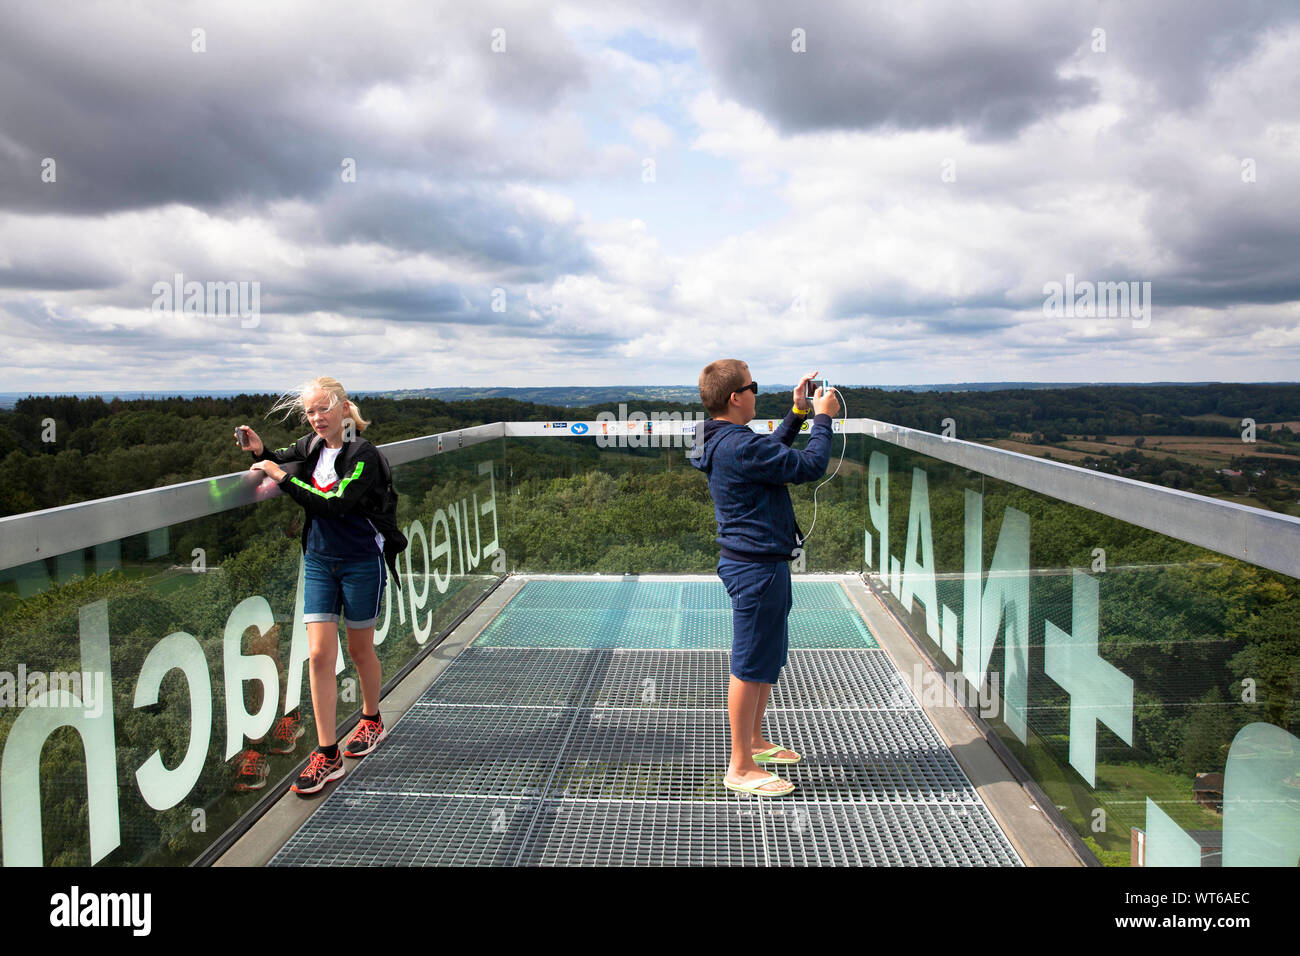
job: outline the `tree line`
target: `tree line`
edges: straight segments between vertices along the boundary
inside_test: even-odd
[[[0,413],[0,517],[191,480],[244,468],[249,460],[231,440],[236,424],[251,423],[271,446],[287,445],[306,430],[300,422],[265,419],[275,395],[251,394],[223,397],[110,400],[69,396],[27,397]],[[1289,427],[1267,428],[1265,424],[1300,420],[1300,385],[1211,385],[1203,386],[1095,386],[1068,389],[932,392],[844,389],[846,413],[938,433],[950,418],[958,438],[988,440],[1028,433],[1051,443],[1069,435],[1162,435],[1239,436],[1241,418],[1259,422],[1259,437],[1276,450],[1295,454],[1300,469],[1300,438]],[[498,398],[453,402],[430,398],[391,398],[380,395],[361,400],[362,413],[374,423],[365,436],[378,444],[497,421],[593,420],[601,414],[679,412],[686,416],[704,412],[702,405],[632,401],[571,408]],[[1141,465],[1138,477],[1209,494],[1238,491],[1177,464]],[[789,408],[789,395],[772,393],[758,396],[757,416],[781,418]],[[1117,463],[1115,471],[1140,464],[1135,460]],[[1207,415],[1227,416],[1231,421],[1201,418]],[[1274,459],[1269,470],[1288,468]]]

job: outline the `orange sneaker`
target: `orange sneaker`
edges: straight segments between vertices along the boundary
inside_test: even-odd
[[[341,755],[331,760],[321,750],[317,749],[310,754],[307,766],[291,787],[294,792],[301,794],[309,794],[318,792],[329,782],[345,775]]]
[[[371,753],[386,736],[386,730],[381,721],[376,721],[362,718],[357,728],[349,739],[342,755],[349,758],[358,758]]]
[[[270,769],[268,760],[258,752],[250,749],[243,752],[240,756],[241,763],[234,784],[234,790],[242,792],[265,788]]]

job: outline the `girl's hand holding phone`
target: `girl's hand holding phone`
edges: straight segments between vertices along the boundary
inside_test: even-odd
[[[255,431],[250,426],[242,425],[235,428],[235,438],[240,447],[255,454],[261,454],[264,450],[262,441]]]

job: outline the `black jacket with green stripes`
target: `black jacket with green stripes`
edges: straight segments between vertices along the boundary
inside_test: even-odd
[[[354,513],[370,521],[384,537],[384,557],[392,573],[397,576],[396,555],[406,548],[407,541],[396,523],[395,496],[391,494],[391,473],[379,450],[371,442],[359,437],[344,443],[335,464],[339,482],[330,492],[321,492],[311,484],[311,478],[325,443],[318,435],[308,434],[286,448],[271,450],[264,448],[262,454],[253,454],[254,460],[270,460],[282,466],[287,474],[279,484],[280,490],[304,508],[305,516],[301,541],[305,551],[313,519],[319,517],[332,518]]]

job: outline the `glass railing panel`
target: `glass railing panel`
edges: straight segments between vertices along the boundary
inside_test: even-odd
[[[214,492],[217,512],[0,570],[0,861],[5,865],[178,865],[192,862],[274,786],[296,772],[317,739],[311,705],[306,627],[302,619],[302,509],[285,497],[225,509]],[[391,472],[400,495],[398,518],[412,544],[399,560],[400,582],[390,580],[374,638],[385,683],[391,680],[498,579],[504,523],[496,506],[502,467],[500,439],[395,465]],[[338,719],[349,723],[361,704],[360,687],[341,632]],[[219,479],[213,486],[238,491],[238,479]]]
[[[718,558],[714,509],[705,478],[690,462],[692,422],[651,422],[613,422],[602,432],[602,422],[557,422],[527,428],[533,436],[507,438],[508,529],[505,550],[511,571],[625,574],[666,573],[712,573]],[[861,495],[862,476],[861,437],[835,433],[828,477],[846,453],[838,474],[817,490],[814,526],[814,493],[818,482],[789,487],[799,526],[812,534],[805,556],[792,564],[796,573],[819,571],[858,571],[862,564]],[[803,447],[807,439],[805,435],[795,439],[795,447]],[[755,429],[763,432],[766,422],[755,422]]]
[[[458,616],[470,608],[507,570],[502,548],[507,528],[504,496],[506,465],[503,442],[498,439],[396,466],[392,471],[399,496],[398,518],[410,542],[399,566],[402,580],[392,593],[403,598],[396,612],[400,632],[420,646],[450,625]],[[395,659],[408,659],[413,652],[397,652]]]
[[[927,703],[943,702],[946,682],[983,715],[1092,852],[1105,863],[1294,862],[1297,855],[1297,580],[855,431],[834,434],[830,472],[844,453],[839,473],[818,490],[813,524],[813,484],[791,488],[798,521],[810,533],[801,571],[863,571],[945,671],[939,681],[915,675]],[[272,786],[296,768],[313,741],[299,586],[301,509],[284,499],[228,508],[228,479],[213,479],[214,512],[0,570],[0,801],[4,862],[151,864],[191,861]],[[595,424],[569,422],[518,428],[536,435],[406,447],[392,473],[402,495],[398,515],[412,542],[388,591],[376,639],[387,681],[508,570],[626,573],[713,572],[717,558],[712,501],[684,440],[667,427],[657,442],[593,434]],[[274,754],[271,740],[284,717],[297,714],[303,734],[290,754]],[[360,688],[342,655],[340,717],[355,711]]]
[[[1300,856],[1300,643],[1300,581],[867,436],[867,576],[946,673],[947,683],[986,719],[1099,861],[1110,865],[1296,863]],[[917,674],[928,703],[942,703],[945,687]]]
[[[303,757],[271,755],[272,731],[286,712],[298,712],[297,696],[305,678],[301,659],[294,661],[295,597],[301,550],[293,528],[301,513],[286,498],[172,525],[21,566],[3,586],[11,598],[0,612],[0,743],[0,821],[4,865],[177,864],[188,862],[258,799],[267,782]],[[14,675],[14,693],[5,694],[6,676]]]
[[[620,443],[589,432],[557,438],[524,437],[506,439],[509,465],[509,514],[506,552],[512,571],[625,574],[630,573],[703,572],[712,569],[706,546],[712,541],[712,513],[703,479],[687,460],[681,436],[677,436],[676,447],[642,444],[648,436],[634,434]]]

